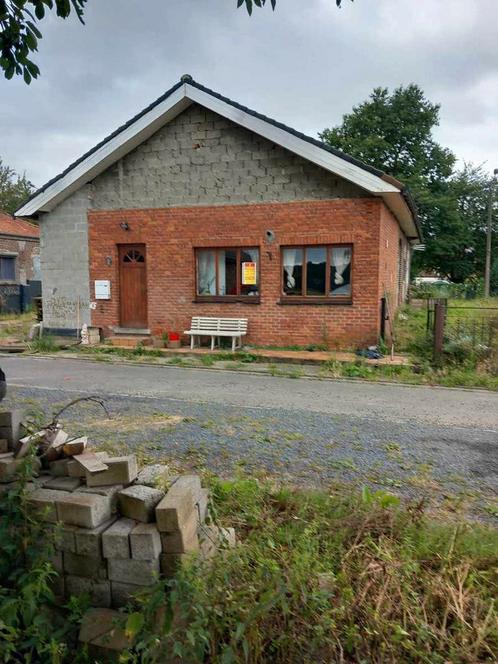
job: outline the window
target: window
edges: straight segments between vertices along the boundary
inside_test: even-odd
[[[15,264],[16,258],[14,257],[0,256],[0,280],[4,280],[15,281]]]
[[[198,299],[221,299],[225,300],[236,299],[252,300],[256,301],[259,297],[259,248],[223,248],[221,249],[196,249],[197,277],[197,288],[196,293]]]
[[[352,291],[351,269],[352,257],[352,247],[347,245],[288,247],[282,249],[283,280],[282,284],[283,300],[292,301],[302,298],[311,301],[351,301]]]

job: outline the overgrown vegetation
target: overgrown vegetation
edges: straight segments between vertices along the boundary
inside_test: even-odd
[[[228,550],[206,565],[194,560],[182,570],[170,587],[158,586],[151,598],[142,601],[139,611],[141,628],[135,651],[127,656],[129,662],[149,664],[162,662],[165,654],[173,653],[190,663],[282,663],[357,662],[382,663],[423,662],[427,664],[493,662],[498,658],[498,633],[495,600],[497,588],[498,532],[481,526],[437,524],[425,516],[421,504],[402,508],[397,498],[385,492],[373,493],[365,489],[361,496],[342,493],[333,494],[277,488],[248,478],[230,482],[211,480],[219,519],[235,524],[242,543],[234,550]]]
[[[77,602],[73,602],[74,611],[64,612],[54,602],[53,584],[58,576],[51,562],[54,552],[55,530],[39,518],[35,518],[28,508],[29,483],[36,458],[28,455],[20,468],[20,481],[2,495],[0,511],[0,660],[4,663],[35,664],[58,664],[65,661],[71,647],[68,637],[78,618]]]

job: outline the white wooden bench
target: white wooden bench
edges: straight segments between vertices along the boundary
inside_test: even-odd
[[[211,350],[214,350],[215,344],[220,346],[220,337],[232,337],[232,351],[242,346],[242,336],[247,335],[248,319],[230,318],[198,317],[193,317],[191,323],[191,329],[184,332],[191,337],[191,349],[195,347],[196,340],[199,345],[202,336],[211,336]]]

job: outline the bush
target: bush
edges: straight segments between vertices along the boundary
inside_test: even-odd
[[[338,662],[367,662],[387,664],[410,662],[466,664],[498,660],[498,630],[495,604],[498,556],[498,531],[474,525],[441,525],[430,521],[416,504],[405,510],[397,498],[383,491],[374,493],[366,489],[359,495],[281,489],[249,479],[232,482],[212,481],[220,520],[236,518],[241,544],[204,564],[194,559],[171,583],[158,585],[151,598],[144,600],[138,612],[142,626],[136,648],[126,661],[143,664],[158,664],[173,653],[189,664],[208,662],[215,664],[290,664]]]
[[[41,336],[36,338],[29,342],[28,347],[31,352],[38,353],[45,353],[54,352],[58,350],[57,345],[53,336],[49,334],[44,334]]]

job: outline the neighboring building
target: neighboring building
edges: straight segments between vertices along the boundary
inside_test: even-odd
[[[32,297],[39,293],[41,276],[40,263],[40,235],[38,226],[23,219],[16,219],[7,213],[0,211],[0,311],[22,311],[30,304]]]
[[[401,183],[375,169],[215,93],[185,76],[173,88],[36,192],[16,214],[38,218],[42,235],[41,252],[45,328],[71,332],[85,322],[102,328],[105,335],[133,332],[157,334],[188,329],[192,315],[246,317],[249,321],[248,343],[277,345],[319,343],[340,346],[373,343],[379,338],[381,298],[388,294],[391,313],[406,295],[411,247],[421,240],[413,203]]]

